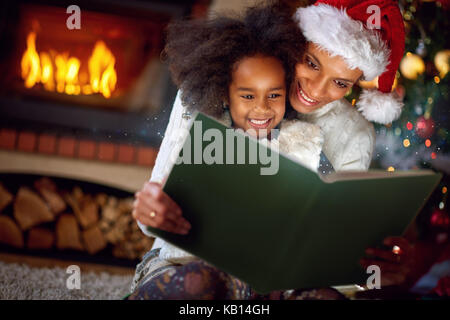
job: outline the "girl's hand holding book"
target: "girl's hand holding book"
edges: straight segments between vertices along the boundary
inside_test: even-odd
[[[152,182],[146,182],[141,190],[135,193],[135,200],[133,204],[133,218],[137,220],[144,225],[160,229],[166,231],[181,234],[187,234],[191,226],[188,221],[183,218],[181,209],[162,189],[160,184]]]

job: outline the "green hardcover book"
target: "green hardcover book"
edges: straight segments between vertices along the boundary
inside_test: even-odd
[[[152,228],[148,229],[169,242],[250,284],[257,292],[264,293],[281,289],[310,288],[354,284],[365,284],[369,275],[358,263],[367,247],[380,245],[385,237],[401,235],[413,220],[441,179],[441,175],[427,170],[400,172],[377,171],[336,173],[324,176],[311,171],[292,159],[269,148],[263,143],[240,132],[235,131],[202,114],[198,113],[180,155],[181,163],[174,165],[164,187],[165,192],[179,204],[192,227],[188,235],[179,235]]]

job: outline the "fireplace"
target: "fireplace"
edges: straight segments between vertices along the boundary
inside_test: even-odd
[[[44,102],[48,105],[66,105],[111,111],[115,111],[122,116],[129,114],[154,115],[159,113],[171,104],[175,94],[175,90],[166,67],[160,60],[160,53],[163,47],[164,29],[169,21],[188,13],[193,6],[193,1],[154,1],[85,1],[80,3],[80,29],[68,29],[66,22],[70,15],[63,1],[7,1],[1,4],[3,11],[1,37],[2,44],[0,67],[2,73],[0,91],[2,115],[11,116],[11,106],[27,100]],[[30,109],[32,120],[39,111]]]
[[[164,45],[164,29],[170,21],[195,12],[204,12],[209,1],[172,1],[150,0],[118,1],[93,0],[77,2],[80,9],[80,29],[69,29],[65,22],[72,14],[65,12],[71,3],[64,1],[7,1],[1,3],[0,40],[2,44],[0,52],[0,152],[11,151],[27,152],[23,166],[30,166],[29,157],[40,155],[87,160],[92,160],[152,168],[176,92],[166,65],[160,60],[160,53]],[[25,170],[21,168],[14,169],[17,161],[11,161],[11,154],[3,154],[3,159],[0,163],[0,171]]]
[[[3,86],[18,94],[56,101],[67,102],[85,106],[100,107],[125,111],[147,109],[155,112],[161,104],[160,96],[153,100],[142,92],[142,85],[148,90],[153,87],[163,93],[166,89],[167,83],[158,83],[157,70],[160,66],[159,57],[162,47],[163,29],[171,16],[157,15],[153,18],[140,18],[96,12],[84,9],[80,12],[80,29],[69,30],[66,25],[67,14],[66,8],[45,5],[23,4],[18,7],[19,14],[13,38],[15,44],[10,52],[11,59],[8,63],[8,68]]]
[[[0,245],[1,250],[49,255],[63,256],[67,249],[57,236],[62,224],[72,224],[72,230],[77,229],[83,250],[78,250],[74,244],[68,246],[69,254],[78,257],[98,255],[102,257],[136,259],[151,243],[139,238],[139,230],[130,224],[130,202],[134,193],[149,178],[168,119],[176,92],[166,65],[160,59],[160,53],[164,45],[164,29],[171,20],[187,15],[204,15],[209,4],[208,0],[186,1],[134,0],[130,1],[94,0],[76,2],[81,10],[80,29],[67,29],[66,20],[72,14],[65,11],[74,3],[63,1],[23,1],[2,1],[0,8],[0,68],[2,75],[0,82],[0,177],[1,193],[6,204],[0,211],[2,231],[13,222],[15,235],[19,229],[21,236],[7,245]],[[61,212],[51,211],[47,218],[28,226],[21,224],[20,204],[36,201],[43,208],[51,204],[42,191],[43,185],[66,205]],[[125,227],[119,232],[110,230],[114,210],[104,210],[108,207],[106,198],[111,200],[122,214]],[[113,232],[128,234],[124,241],[115,243]],[[91,211],[92,222],[83,222],[83,210]],[[137,249],[127,257],[132,241]]]

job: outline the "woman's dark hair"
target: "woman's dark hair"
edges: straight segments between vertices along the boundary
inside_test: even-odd
[[[289,89],[296,62],[300,61],[304,51],[306,42],[299,28],[291,18],[290,12],[280,5],[271,4],[249,8],[242,19],[224,16],[218,16],[208,19],[181,21],[172,23],[168,26],[166,44],[162,57],[168,62],[174,83],[182,90],[181,100],[183,104],[191,110],[199,110],[214,116],[219,116],[223,111],[223,102],[228,100],[228,91],[232,78],[232,71],[236,63],[245,57],[249,57],[259,54],[279,59],[282,63],[286,74],[286,84]]]

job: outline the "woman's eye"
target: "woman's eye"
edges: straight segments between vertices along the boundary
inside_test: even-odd
[[[340,81],[335,81],[336,85],[340,88],[347,88],[348,86],[348,85]]]
[[[241,96],[242,98],[247,99],[249,100],[254,98],[254,96],[252,95],[245,95]]]
[[[318,70],[318,66],[311,61],[310,59],[306,58],[306,62],[311,69]]]

